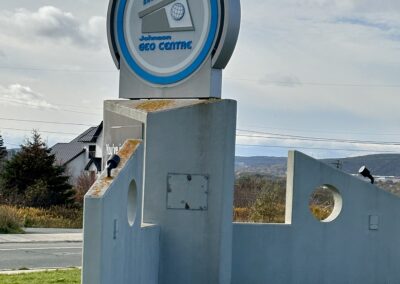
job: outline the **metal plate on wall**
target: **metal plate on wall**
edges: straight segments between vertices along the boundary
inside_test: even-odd
[[[193,210],[208,210],[208,175],[178,174],[168,174],[167,183],[167,208],[170,209]]]

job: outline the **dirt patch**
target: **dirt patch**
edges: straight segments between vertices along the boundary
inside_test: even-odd
[[[167,109],[174,105],[176,101],[172,100],[148,100],[150,101],[145,101],[138,104],[135,108],[139,110],[142,110],[148,112],[153,112]]]

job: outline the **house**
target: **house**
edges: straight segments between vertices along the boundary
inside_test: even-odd
[[[97,126],[89,128],[69,143],[59,143],[51,147],[51,153],[56,155],[56,163],[67,167],[67,172],[71,177],[71,182],[74,182],[82,173],[87,172],[98,175],[102,170],[102,159],[103,137],[103,123]]]

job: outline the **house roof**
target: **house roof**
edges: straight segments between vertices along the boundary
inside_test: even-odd
[[[78,142],[74,142],[72,143],[59,143],[55,145],[51,148],[51,154],[55,154],[57,163],[66,164],[68,163],[86,151],[84,147],[83,148],[83,143]]]
[[[72,139],[71,143],[77,142],[88,143],[96,143],[97,139],[101,133],[101,132],[103,128],[103,122],[102,122],[96,127],[92,127],[88,129],[73,140]]]
[[[74,139],[69,143],[59,143],[55,145],[51,148],[51,154],[55,154],[57,162],[64,165],[67,164],[86,151],[85,148],[85,143],[95,143],[100,135],[103,128],[103,121],[96,127],[91,127]]]

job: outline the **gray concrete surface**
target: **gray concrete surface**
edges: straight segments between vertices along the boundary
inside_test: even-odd
[[[250,283],[254,284],[277,283],[283,284],[290,283],[296,284],[315,283],[321,284],[356,283],[371,284],[400,283],[400,273],[398,266],[400,255],[400,223],[397,218],[400,214],[400,198],[386,192],[370,184],[298,152],[290,152],[288,162],[287,211],[287,224],[234,224],[233,235],[233,270],[232,284]],[[327,218],[324,223],[316,219],[309,210],[309,199],[314,190],[321,185],[328,185],[336,189],[340,197],[336,202],[332,218]]]
[[[158,283],[231,284],[232,211],[234,178],[234,159],[236,120],[236,102],[232,100],[149,100],[140,101],[105,101],[104,128],[105,145],[120,145],[124,136],[116,131],[118,126],[133,126],[120,129],[125,135],[137,140],[127,140],[119,152],[122,161],[109,179],[104,172],[85,196],[83,284],[133,283],[154,284]],[[143,124],[143,131],[138,132],[134,127]],[[130,143],[137,147],[129,147]]]
[[[42,272],[61,271],[65,271],[72,270],[78,268],[82,268],[80,267],[74,267],[72,268],[46,268],[36,269],[32,269],[24,270],[26,269],[18,270],[0,270],[0,275],[9,275],[22,274],[37,273]]]
[[[4,243],[0,244],[0,271],[8,270],[17,270],[23,268],[35,269],[40,268],[55,268],[76,267],[81,266],[82,260],[82,243],[69,243],[65,242],[53,243]]]
[[[79,234],[79,233],[82,234],[83,229],[68,229],[50,228],[25,228],[24,230],[26,234],[70,234],[74,233]]]
[[[35,243],[40,242],[44,243],[48,242],[52,243],[57,242],[82,242],[82,235],[81,230],[74,230],[52,229],[26,229],[26,234],[0,234],[0,244],[9,243]]]

